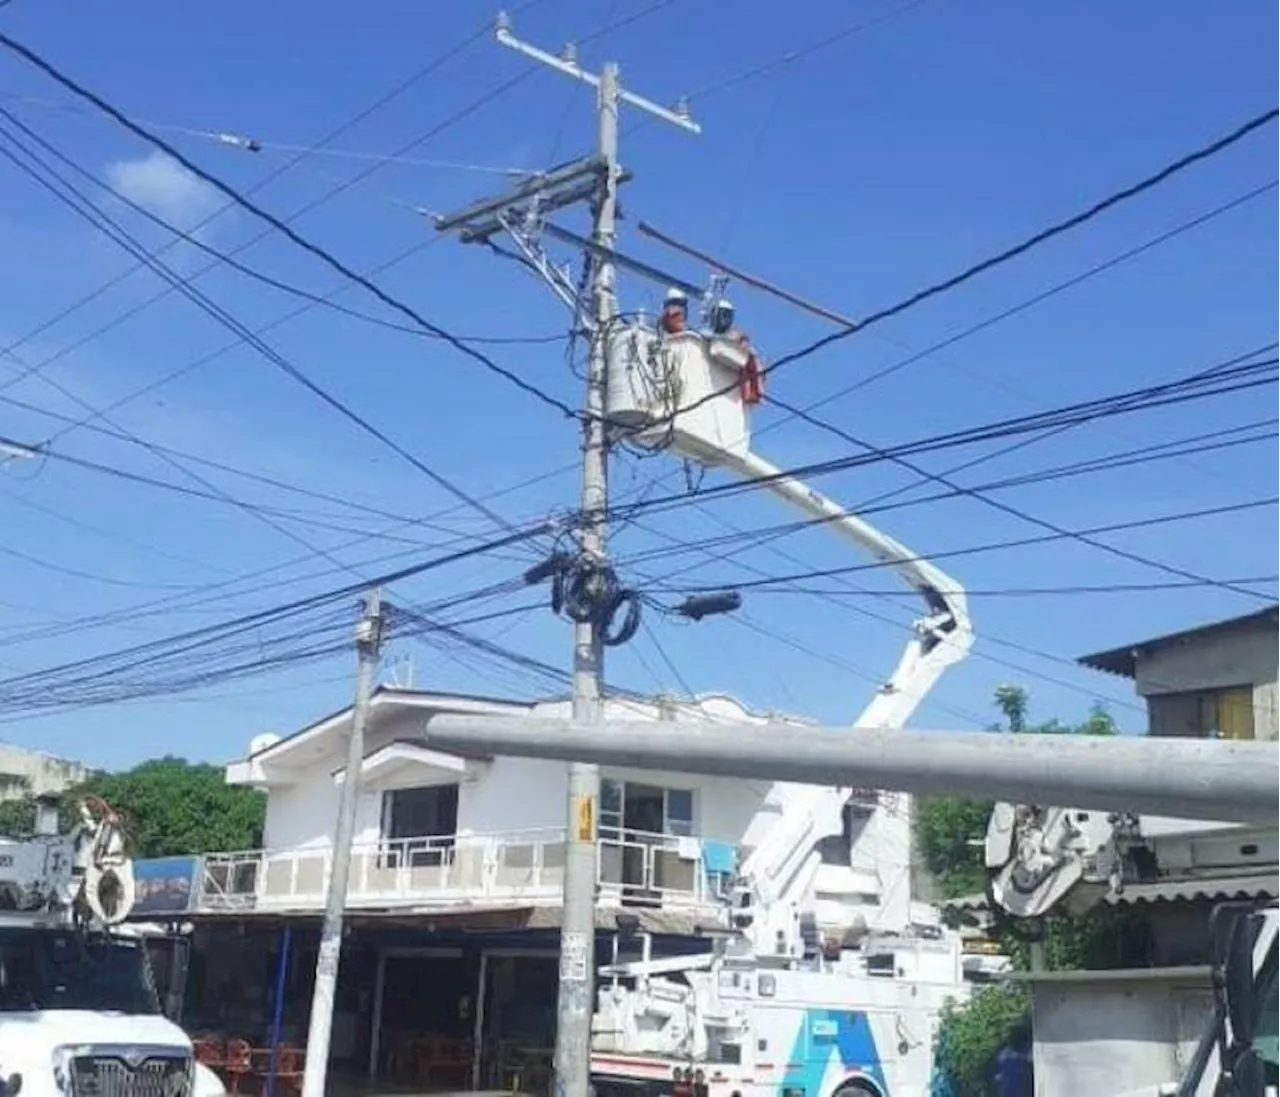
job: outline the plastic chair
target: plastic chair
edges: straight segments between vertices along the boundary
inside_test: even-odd
[[[223,1070],[230,1084],[229,1091],[232,1095],[238,1094],[240,1085],[245,1076],[251,1074],[253,1069],[252,1060],[253,1049],[249,1043],[242,1039],[229,1039],[226,1044]]]
[[[193,1040],[193,1054],[196,1061],[212,1069],[217,1070],[223,1068],[225,1064],[226,1054],[225,1046],[221,1040],[206,1038]]]
[[[301,1048],[286,1044],[278,1049],[277,1053],[275,1077],[278,1088],[275,1092],[285,1092],[300,1093],[305,1064],[305,1052]]]

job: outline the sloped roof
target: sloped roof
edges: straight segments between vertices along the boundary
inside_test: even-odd
[[[249,755],[226,766],[226,781],[232,785],[264,786],[295,768],[310,765],[338,752],[351,723],[353,710],[348,706],[285,737],[261,736],[255,739]],[[417,712],[425,718],[434,713],[516,716],[529,712],[529,703],[463,695],[380,687],[372,694],[366,730],[371,736],[380,729]]]
[[[1131,643],[1112,649],[1079,657],[1076,662],[1090,668],[1132,679],[1135,675],[1137,657],[1170,645],[1198,640],[1216,633],[1269,624],[1275,628],[1278,620],[1278,607],[1274,605],[1262,610]]]
[[[1274,899],[1280,896],[1280,879],[1276,872],[1238,876],[1175,880],[1126,885],[1120,894],[1107,896],[1105,902],[1114,906],[1168,902],[1204,900],[1218,902],[1236,900]]]
[[[476,752],[453,752],[445,753],[434,749],[427,741],[420,739],[396,739],[365,754],[361,771],[362,781],[378,770],[400,765],[440,770],[456,773],[466,773],[469,763],[489,761],[491,756]],[[336,782],[345,779],[346,765],[334,770],[333,776]]]

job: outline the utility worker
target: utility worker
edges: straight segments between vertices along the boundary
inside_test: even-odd
[[[712,306],[710,318],[713,335],[739,344],[749,356],[741,374],[741,391],[743,402],[748,405],[760,404],[764,396],[764,375],[759,358],[746,335],[734,327],[734,308],[727,299],[721,298]]]
[[[993,1073],[994,1086],[998,1097],[1033,1097],[1035,1090],[1032,1051],[1033,1044],[1031,1026],[1025,1021],[1015,1026],[1006,1043],[997,1053]]]
[[[671,287],[666,293],[664,300],[662,313],[659,325],[661,332],[665,334],[674,334],[687,331],[688,323],[688,299],[684,291],[676,287]]]

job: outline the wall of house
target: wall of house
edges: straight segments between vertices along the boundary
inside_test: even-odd
[[[333,751],[294,771],[289,784],[277,783],[268,788],[263,843],[266,849],[322,848],[331,844],[338,807],[340,786],[333,778],[346,760]],[[383,790],[395,784],[394,773],[388,782],[371,781],[363,790],[357,805],[355,841],[375,840],[380,836]],[[369,754],[394,741],[414,738],[421,734],[421,715],[410,710],[400,719],[383,721],[371,725],[366,732],[365,754]]]
[[[1138,656],[1136,663],[1135,688],[1138,694],[1148,698],[1151,734],[1167,736],[1195,735],[1199,714],[1196,692],[1238,687],[1252,687],[1255,738],[1273,740],[1277,739],[1277,662],[1280,652],[1276,631],[1264,622],[1164,646]]]
[[[1119,973],[1081,974],[1071,980],[1035,982],[1033,992],[1034,1062],[1037,1092],[1049,1094],[1119,1093],[1176,1081],[1187,1066],[1212,1011],[1212,996],[1207,969],[1186,969],[1165,979],[1138,972],[1131,978],[1114,978]]]
[[[497,831],[528,830],[563,827],[566,819],[566,767],[564,762],[509,758],[496,758],[485,765],[475,779],[464,782],[459,791],[458,828],[460,833],[483,834]]]
[[[458,833],[482,834],[563,827],[565,818],[565,764],[531,759],[501,758],[476,765],[475,775],[459,781]],[[269,792],[263,842],[267,848],[322,847],[330,843],[338,802],[338,788],[333,779],[333,763],[327,760],[299,773],[296,784],[273,787]],[[767,790],[767,783],[605,767],[601,775],[615,780],[694,790],[694,831],[697,836],[737,843]],[[381,835],[383,793],[389,788],[451,780],[445,773],[409,781],[394,773],[387,780],[371,780],[362,791],[357,810],[356,841],[376,841]]]
[[[268,792],[263,834],[263,847],[273,850],[325,847],[331,843],[338,807],[337,788],[331,780],[324,780],[319,773],[309,773],[302,784],[272,787]]]
[[[18,799],[26,795],[51,795],[60,793],[69,787],[86,779],[92,771],[82,763],[64,759],[40,752],[0,743],[0,800]]]

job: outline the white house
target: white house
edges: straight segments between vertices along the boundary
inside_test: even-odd
[[[536,924],[557,925],[564,860],[566,769],[563,763],[511,758],[464,757],[432,750],[427,732],[433,713],[567,716],[567,701],[524,703],[381,687],[374,695],[369,716],[348,903],[352,909],[394,911],[487,911],[516,907],[533,910]],[[632,907],[648,929],[683,934],[724,923],[723,888],[743,852],[751,848],[785,804],[794,787],[742,780],[605,768],[602,773],[598,862],[601,928],[608,928],[620,906]],[[264,790],[267,804],[263,849],[209,853],[205,858],[198,909],[305,913],[322,909],[350,721],[350,708],[284,737],[266,735],[255,738],[246,757],[227,766],[227,782]],[[858,921],[890,931],[930,916],[909,902],[909,820],[907,799],[869,793],[856,796],[844,816],[844,833],[819,844],[823,862],[815,884],[815,911],[821,928],[835,934]],[[711,721],[765,720],[726,697],[707,697],[693,702],[608,700],[605,717],[687,721],[691,732]]]
[[[27,795],[37,796],[56,795],[88,778],[91,772],[88,766],[80,762],[59,758],[43,752],[30,750],[6,743],[0,743],[0,800],[18,799]]]

